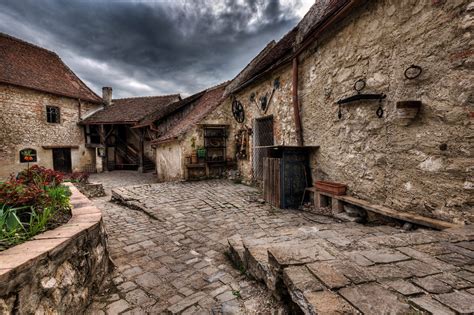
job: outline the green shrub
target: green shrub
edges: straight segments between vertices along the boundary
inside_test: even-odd
[[[28,239],[44,231],[53,225],[57,224],[67,218],[70,210],[69,201],[71,193],[68,187],[60,185],[63,178],[60,173],[40,167],[33,167],[29,169],[22,171],[16,178],[12,176],[8,181],[0,184],[0,250],[19,243]]]

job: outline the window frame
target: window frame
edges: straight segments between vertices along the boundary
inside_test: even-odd
[[[59,106],[47,105],[46,106],[46,122],[50,124],[60,124],[61,122],[61,111]],[[56,113],[52,114],[51,110],[56,110]]]

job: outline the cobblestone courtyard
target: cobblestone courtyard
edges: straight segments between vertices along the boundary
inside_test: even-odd
[[[92,200],[102,210],[109,238],[111,256],[117,268],[113,276],[113,284],[108,285],[106,294],[98,297],[90,309],[91,314],[105,312],[111,314],[122,312],[129,314],[173,312],[229,314],[244,313],[268,313],[272,311],[282,311],[281,307],[266,291],[263,286],[247,279],[237,269],[233,268],[226,254],[228,247],[227,238],[237,235],[255,234],[263,236],[272,235],[279,227],[296,227],[311,224],[311,219],[323,222],[331,222],[329,218],[305,214],[295,211],[274,210],[259,201],[258,191],[253,188],[219,180],[202,182],[151,184],[155,179],[148,174],[117,172],[92,176],[91,180],[103,183],[108,196]],[[121,203],[109,202],[112,188],[115,198],[122,198]],[[117,188],[128,185],[141,185],[128,188]],[[129,207],[135,208],[139,207],[146,211],[133,210]]]
[[[454,230],[450,233],[421,229],[409,232],[388,226],[366,226],[354,223],[341,223],[331,218],[294,210],[276,210],[261,202],[259,192],[254,188],[222,180],[152,184],[154,177],[131,172],[113,172],[94,176],[91,180],[103,183],[109,196],[93,200],[102,209],[108,234],[111,256],[117,267],[103,295],[98,296],[90,308],[90,313],[127,314],[159,313],[186,314],[257,314],[284,313],[284,307],[275,300],[262,284],[250,280],[240,272],[248,272],[274,290],[278,289],[275,285],[275,273],[283,273],[283,280],[294,302],[309,313],[358,313],[361,309],[365,314],[418,313],[420,309],[432,313],[451,314],[453,309],[462,314],[474,313],[474,255],[472,243],[474,233],[472,229]],[[228,254],[237,262],[245,261],[245,268],[240,270],[233,267]]]

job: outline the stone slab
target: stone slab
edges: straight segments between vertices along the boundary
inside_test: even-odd
[[[313,240],[307,242],[285,243],[268,248],[268,259],[270,264],[279,269],[281,269],[291,265],[299,265],[319,261],[334,259],[335,258]]]
[[[304,295],[307,300],[308,304],[309,314],[357,314],[358,312],[346,301],[338,295],[332,292],[325,290],[326,291],[308,292],[304,294]]]
[[[429,277],[421,278],[416,278],[412,280],[413,283],[427,291],[427,292],[436,294],[445,293],[452,291],[452,288],[448,285],[438,280],[434,277],[428,276]]]
[[[474,314],[474,296],[464,291],[455,291],[455,292],[437,295],[433,297],[443,304],[454,310],[460,314]]]
[[[340,294],[359,310],[366,314],[406,314],[410,312],[410,306],[404,302],[399,300],[395,294],[375,283],[369,283],[356,286],[347,287],[339,290]]]
[[[396,280],[392,281],[388,281],[383,283],[389,286],[389,287],[406,296],[408,296],[423,293],[423,291],[419,288],[411,283],[405,280]]]
[[[410,303],[419,309],[433,315],[454,315],[455,313],[437,301],[433,299],[427,295],[424,295],[424,296],[412,298],[409,301]]]
[[[440,270],[430,265],[420,261],[416,260],[411,260],[409,261],[405,261],[397,263],[395,265],[405,272],[414,276],[420,277],[424,277],[426,276],[435,274],[440,272]]]
[[[178,314],[180,313],[189,307],[197,303],[202,299],[206,297],[206,294],[203,292],[196,292],[196,293],[189,296],[185,298],[173,305],[168,308],[168,311],[172,314]]]
[[[397,251],[386,249],[380,249],[382,250],[377,250],[365,251],[361,252],[362,255],[368,259],[375,263],[389,263],[407,260],[411,258]]]
[[[467,257],[458,253],[452,253],[450,254],[440,255],[436,258],[450,264],[457,266],[471,265],[474,264],[474,259],[472,258]]]
[[[293,266],[285,268],[283,272],[283,279],[285,283],[301,291],[319,291],[323,289],[323,288],[319,280],[309,271],[307,267],[303,265],[304,266]]]
[[[344,276],[343,274],[326,262],[318,262],[306,265],[313,275],[314,275],[325,285],[329,288],[332,289],[340,288],[348,285],[351,283],[349,279]]]

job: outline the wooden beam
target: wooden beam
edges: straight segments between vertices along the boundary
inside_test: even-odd
[[[139,132],[139,149],[138,147],[139,153],[138,151],[139,157],[138,156],[139,162],[139,166],[138,170],[143,173],[144,171],[144,136],[145,136],[144,132],[144,128],[141,128]]]
[[[350,204],[356,205],[369,211],[400,220],[405,221],[432,228],[440,230],[450,228],[456,227],[460,227],[460,225],[444,221],[426,217],[419,215],[406,212],[397,211],[384,206],[372,204],[364,200],[349,196],[344,195],[342,196],[335,196],[329,195],[333,198],[335,198]]]

